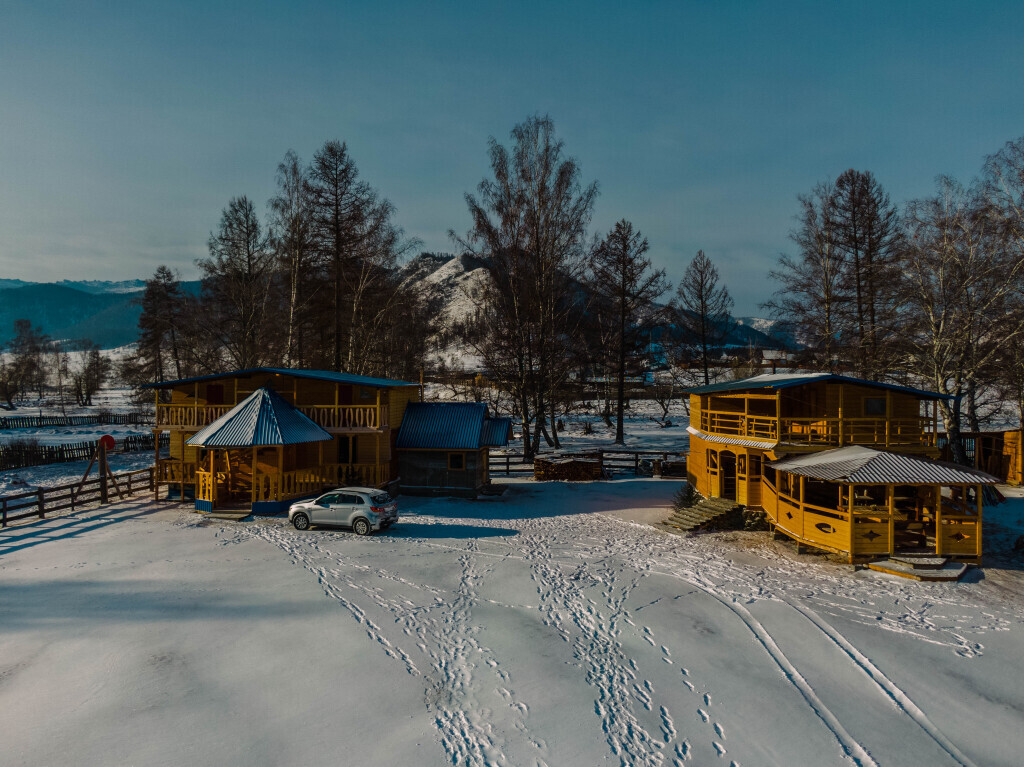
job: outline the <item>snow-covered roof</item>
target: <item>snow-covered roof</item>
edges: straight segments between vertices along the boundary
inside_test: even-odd
[[[973,469],[911,456],[881,451],[859,446],[851,446],[785,458],[769,464],[771,468],[788,473],[810,477],[815,479],[853,484],[941,484],[945,485],[968,484],[993,484],[999,481],[995,477]]]

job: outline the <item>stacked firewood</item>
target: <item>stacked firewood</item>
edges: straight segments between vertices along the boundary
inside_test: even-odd
[[[538,458],[534,462],[534,479],[540,481],[594,481],[602,478],[602,467],[599,459],[581,458]]]

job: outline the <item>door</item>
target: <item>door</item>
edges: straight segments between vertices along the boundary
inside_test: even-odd
[[[721,477],[721,497],[730,500],[736,500],[737,470],[737,462],[735,453],[728,451],[721,451],[719,454],[719,462]]]
[[[349,525],[356,516],[365,515],[365,504],[361,496],[347,493],[339,494],[339,502],[332,506],[336,514],[336,524]]]
[[[335,494],[329,494],[320,497],[310,508],[309,512],[312,523],[323,523],[330,524],[335,523],[335,514],[333,506],[338,503],[338,496]]]

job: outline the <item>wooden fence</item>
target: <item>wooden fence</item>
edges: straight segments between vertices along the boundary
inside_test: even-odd
[[[686,453],[667,451],[639,451],[599,449],[590,451],[559,451],[555,453],[541,453],[538,457],[566,457],[587,458],[600,461],[602,472],[631,474],[641,476],[647,474],[654,461],[666,462],[673,461],[685,463]],[[522,453],[506,453],[502,455],[490,455],[489,474],[511,476],[535,473],[533,463],[527,461]]]
[[[56,445],[40,445],[29,442],[19,442],[0,446],[0,471],[23,468],[33,466],[91,459],[96,448],[96,440],[76,443],[67,443]],[[153,451],[155,448],[153,435],[130,435],[120,440],[116,440],[114,450],[120,452]],[[169,447],[169,434],[161,434],[159,440],[160,447]]]
[[[153,423],[153,416],[145,413],[102,413],[95,415],[73,416],[0,416],[0,430],[30,428],[100,425],[144,425]]]
[[[0,527],[6,527],[9,523],[30,518],[45,519],[46,515],[68,510],[74,512],[77,508],[103,502],[105,498],[113,499],[119,495],[125,497],[141,492],[149,492],[152,488],[152,468],[119,473],[107,478],[96,477],[86,481],[53,487],[43,488],[30,492],[0,497]]]

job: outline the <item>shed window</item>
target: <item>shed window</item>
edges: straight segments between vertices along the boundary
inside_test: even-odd
[[[449,470],[464,470],[465,466],[465,456],[461,453],[448,453],[448,466]]]
[[[870,397],[864,399],[864,416],[877,416],[884,417],[887,415],[886,408],[886,399],[879,397]]]

